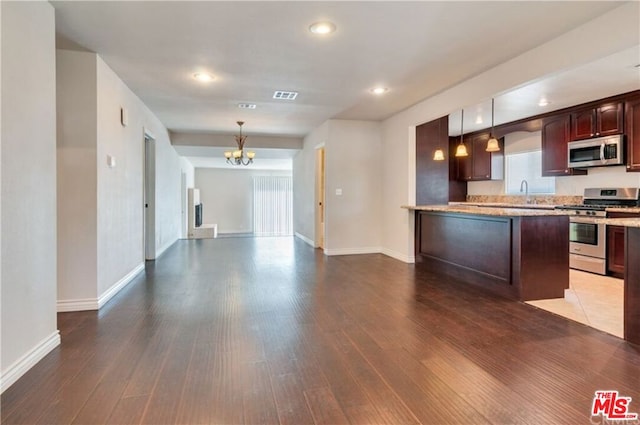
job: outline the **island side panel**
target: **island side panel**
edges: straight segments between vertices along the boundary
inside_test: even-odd
[[[640,228],[626,227],[625,234],[625,260],[624,283],[624,339],[635,344],[640,344]]]
[[[565,289],[569,288],[569,220],[567,216],[532,216],[514,218],[514,234],[519,236],[514,240],[514,266],[513,283],[519,289],[520,300],[525,301],[556,298],[563,298]]]
[[[511,218],[505,217],[482,216],[421,211],[417,216],[419,233],[417,252],[425,261],[430,260],[449,273],[455,274],[474,284],[485,287],[501,295],[511,298],[517,298],[511,283],[511,247],[512,229]]]

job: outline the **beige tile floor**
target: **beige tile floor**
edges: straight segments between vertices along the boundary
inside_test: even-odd
[[[532,301],[526,303],[614,335],[623,338],[623,292],[624,284],[623,280],[570,269],[570,288],[565,291],[565,298]]]

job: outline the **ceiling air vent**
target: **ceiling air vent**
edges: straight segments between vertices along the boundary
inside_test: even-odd
[[[275,99],[289,100],[293,100],[297,97],[298,93],[297,92],[287,91],[275,91],[273,97]]]
[[[246,103],[239,103],[238,106],[238,108],[243,109],[256,109],[257,105],[256,104]]]

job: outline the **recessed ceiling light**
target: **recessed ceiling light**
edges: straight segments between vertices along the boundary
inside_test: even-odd
[[[388,88],[384,87],[376,87],[372,89],[371,88],[371,92],[376,95],[381,95],[387,92],[388,90]]]
[[[193,77],[197,80],[201,82],[210,82],[214,80],[216,78],[212,75],[207,73],[202,72],[198,72],[193,75]]]
[[[325,21],[323,22],[316,22],[309,26],[309,31],[314,34],[320,35],[324,35],[332,33],[336,31],[336,25],[331,22]]]
[[[549,105],[551,103],[545,98],[541,98],[538,103],[538,106],[542,107],[545,106]]]
[[[238,108],[243,109],[256,109],[257,105],[256,104],[246,103],[239,103],[238,106]]]

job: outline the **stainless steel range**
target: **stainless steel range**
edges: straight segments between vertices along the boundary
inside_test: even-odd
[[[607,248],[606,244],[607,236],[605,224],[596,223],[597,219],[607,217],[607,208],[615,208],[636,207],[640,206],[640,188],[588,188],[584,190],[583,203],[579,205],[563,205],[555,208],[575,211],[575,215],[570,216],[570,268],[606,275],[607,263]]]

